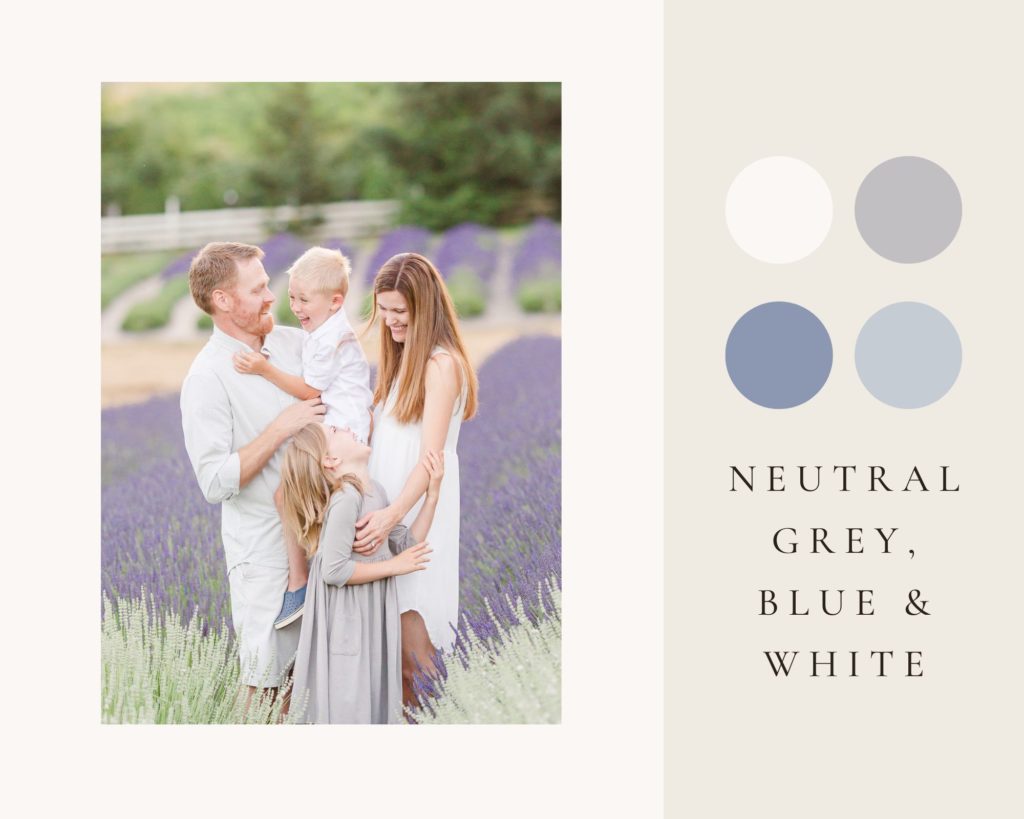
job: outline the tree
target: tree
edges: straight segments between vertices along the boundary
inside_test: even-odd
[[[440,230],[462,221],[475,221],[487,224],[518,224],[538,216],[560,219],[561,154],[560,150],[561,98],[559,83],[414,83],[401,85],[396,121],[367,135],[401,172],[404,180],[402,221]]]
[[[293,204],[322,203],[329,200],[328,174],[323,143],[324,122],[315,105],[307,83],[281,83],[275,87],[267,104],[262,122],[256,124],[256,152],[251,169],[250,179],[255,197],[268,203],[288,203]]]

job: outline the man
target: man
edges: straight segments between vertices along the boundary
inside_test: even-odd
[[[277,688],[298,645],[299,626],[295,624],[276,631],[274,625],[288,581],[288,563],[281,523],[272,498],[279,482],[280,448],[292,434],[325,413],[319,397],[299,402],[267,380],[236,372],[232,357],[241,350],[260,353],[281,370],[300,375],[302,332],[294,328],[275,328],[270,310],[275,299],[261,261],[262,249],[244,243],[208,243],[190,263],[189,284],[195,303],[212,317],[215,330],[192,364],[181,391],[181,411],[186,448],[202,492],[210,503],[222,503],[222,535],[228,575],[233,626],[238,637],[243,680],[251,697],[257,688]]]

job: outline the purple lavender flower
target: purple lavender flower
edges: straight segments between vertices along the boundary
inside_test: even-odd
[[[460,604],[463,630],[470,625],[483,638],[496,630],[487,613],[487,601],[503,625],[519,622],[505,596],[524,598],[530,618],[542,617],[548,601],[538,598],[538,591],[548,577],[561,584],[561,340],[553,337],[532,337],[514,341],[492,355],[480,369],[480,407],[477,417],[463,427],[460,437],[461,495]],[[208,504],[199,490],[184,448],[177,394],[102,412],[101,462],[102,466],[102,590],[113,596],[137,596],[143,586],[153,594],[159,608],[198,613],[216,628],[230,616],[224,556],[220,538],[220,506]]]
[[[512,261],[512,276],[514,289],[518,290],[519,286],[524,282],[535,279],[559,279],[561,274],[561,232],[559,226],[547,219],[540,218],[534,221],[523,237]]]
[[[407,252],[425,253],[427,249],[431,236],[430,232],[423,228],[412,226],[399,226],[385,234],[380,238],[377,248],[366,271],[366,283],[371,285],[380,267],[395,254]]]
[[[163,269],[159,275],[161,280],[166,281],[177,277],[187,272],[191,264],[192,260],[201,248],[197,248],[178,257],[171,262]]]
[[[549,577],[561,584],[561,340],[553,337],[528,337],[512,342],[493,354],[479,371],[480,405],[477,417],[466,424],[460,434],[461,499],[460,606],[462,617],[482,636],[493,634],[494,626],[486,612],[485,599],[489,601],[500,621],[507,624],[518,622],[505,597],[521,597],[534,617],[543,613],[535,606],[542,583]]]
[[[101,555],[102,589],[110,595],[138,596],[143,586],[152,593],[161,610],[175,609],[184,613],[197,612],[218,628],[222,618],[230,618],[223,551],[220,542],[220,507],[208,504],[199,489],[184,448],[177,394],[153,399],[141,404],[104,410],[102,414]]]
[[[276,234],[265,241],[260,246],[265,254],[262,263],[269,277],[273,280],[286,272],[297,259],[309,248],[308,244],[293,234],[285,232]]]
[[[343,255],[349,259],[350,264],[354,267],[356,263],[356,250],[354,246],[340,238],[329,238],[320,243],[320,246],[334,250],[340,251]]]
[[[445,232],[433,260],[441,275],[447,279],[461,272],[471,273],[485,283],[490,281],[497,263],[498,251],[498,236],[495,230],[473,223],[462,223]]]

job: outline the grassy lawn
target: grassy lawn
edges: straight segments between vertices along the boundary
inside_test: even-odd
[[[175,251],[160,251],[158,252],[114,254],[103,255],[101,262],[101,309],[105,309],[113,300],[135,284],[157,274],[179,254]]]
[[[517,294],[517,300],[521,309],[528,313],[556,313],[561,311],[561,280],[553,278],[540,278],[524,282],[520,287]]]
[[[156,296],[149,300],[138,303],[131,308],[122,323],[122,329],[131,332],[143,331],[160,328],[167,325],[174,305],[189,292],[187,276],[177,276],[167,282]]]

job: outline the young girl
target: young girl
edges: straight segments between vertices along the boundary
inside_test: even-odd
[[[370,449],[349,430],[312,422],[296,434],[285,453],[282,471],[283,523],[311,558],[305,608],[294,671],[294,697],[307,696],[304,721],[316,723],[401,723],[402,696],[400,622],[396,585],[391,578],[426,569],[431,549],[421,540],[429,529],[437,503],[443,473],[443,455],[429,451],[422,463],[430,477],[425,502],[411,527],[397,526],[388,537],[389,550],[381,549],[371,557],[352,553],[356,519],[367,512],[385,507],[388,502],[380,485],[370,479],[368,469]]]

